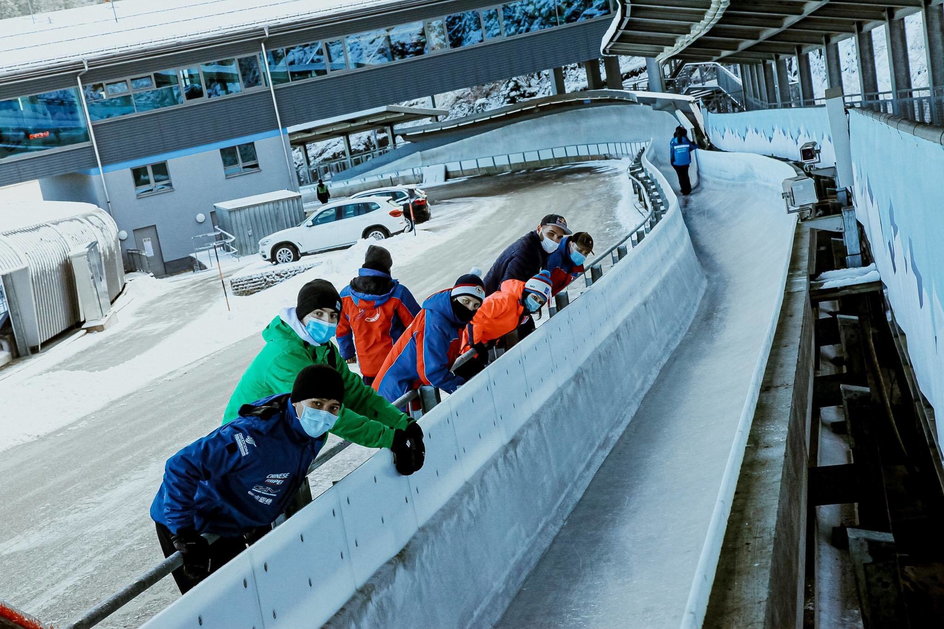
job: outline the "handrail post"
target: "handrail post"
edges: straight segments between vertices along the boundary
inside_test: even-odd
[[[421,386],[419,389],[419,396],[423,412],[424,415],[430,411],[441,402],[441,396],[438,388],[431,386]]]
[[[624,245],[619,245],[616,250],[617,252],[617,260],[621,260],[627,255],[628,251],[627,247]]]
[[[555,296],[555,305],[557,312],[559,312],[569,305],[570,302],[568,293],[566,291],[562,291]]]

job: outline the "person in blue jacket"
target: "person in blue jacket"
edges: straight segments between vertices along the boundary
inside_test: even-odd
[[[562,239],[572,233],[565,218],[557,214],[550,214],[543,217],[537,229],[529,232],[508,246],[495,261],[484,278],[485,292],[489,295],[499,290],[504,281],[511,279],[526,281],[543,269],[547,268],[547,260],[549,255],[557,250]]]
[[[460,352],[460,332],[472,319],[486,297],[482,279],[474,273],[460,276],[452,288],[435,293],[424,301],[422,309],[388,354],[372,386],[385,399],[392,402],[411,390],[423,385],[431,385],[450,393],[455,392],[466,380],[450,371]]]
[[[691,191],[691,185],[688,171],[691,163],[691,154],[698,147],[687,136],[687,131],[683,126],[678,126],[675,131],[673,139],[670,142],[670,162],[677,174],[680,186],[680,190],[683,195],[689,195]]]
[[[183,567],[174,571],[173,575],[181,593],[185,593],[266,533],[279,515],[283,512],[307,478],[308,468],[322,447],[341,410],[345,394],[344,382],[340,374],[330,366],[320,364],[304,367],[296,377],[291,393],[273,395],[241,407],[237,418],[180,450],[166,462],[163,482],[151,505],[150,516],[155,521],[158,539],[165,557],[179,551],[183,558]],[[394,446],[395,456],[413,456],[412,441],[421,430],[416,426],[396,433]],[[220,537],[211,545],[201,534],[214,534]]]

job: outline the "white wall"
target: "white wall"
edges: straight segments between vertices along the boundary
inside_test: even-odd
[[[428,459],[423,470],[407,478],[395,474],[388,451],[381,451],[288,521],[147,624],[151,627],[291,627],[308,626],[357,627],[402,626],[433,627],[478,627],[497,619],[583,492],[691,322],[707,284],[674,196],[670,211],[645,240],[589,290],[424,418]]]
[[[721,150],[735,152],[749,152],[795,160],[799,160],[799,147],[809,141],[816,141],[821,149],[822,166],[833,166],[836,160],[825,107],[791,108],[751,111],[726,114],[706,113],[706,126],[711,142]]]

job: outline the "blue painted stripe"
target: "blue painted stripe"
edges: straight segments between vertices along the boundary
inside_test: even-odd
[[[118,171],[136,167],[212,151],[245,143],[257,141],[279,136],[278,129],[235,138],[227,140],[149,156],[133,160],[112,164],[104,165],[103,169],[105,173]],[[87,175],[98,175],[98,169],[91,169],[87,171],[79,171]]]

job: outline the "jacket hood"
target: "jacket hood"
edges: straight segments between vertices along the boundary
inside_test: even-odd
[[[293,345],[302,342],[314,346],[320,346],[309,335],[295,313],[295,307],[289,307],[282,310],[269,324],[262,332],[263,339],[267,342],[271,342],[283,345]]]
[[[384,304],[392,297],[398,286],[399,282],[386,273],[372,269],[362,268],[358,272],[358,277],[352,279],[349,285],[350,289],[349,293],[358,306],[361,300],[374,302],[374,307],[378,307]]]
[[[304,431],[290,398],[290,394],[283,393],[274,395],[243,405],[239,410],[239,417],[255,417],[272,422],[285,422],[285,431],[295,442],[305,443],[314,439]],[[273,423],[271,428],[275,428],[275,424]]]
[[[513,279],[508,279],[503,282],[500,287],[500,292],[512,295],[520,299],[524,293],[525,281]]]
[[[443,317],[458,329],[467,325],[455,317],[452,307],[451,301],[450,288],[442,291],[435,293],[426,299],[422,304],[422,308],[428,311],[434,312]]]
[[[300,339],[313,346],[317,346],[321,345],[313,340],[308,333],[304,326],[298,318],[295,307],[289,307],[281,310],[279,314],[280,320],[291,328]]]

